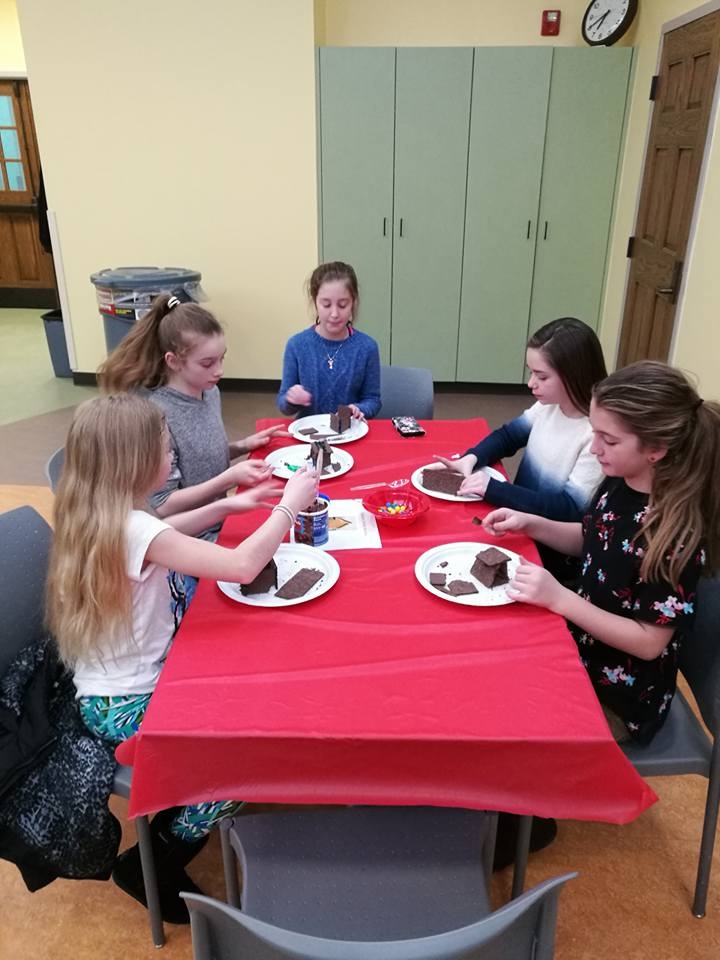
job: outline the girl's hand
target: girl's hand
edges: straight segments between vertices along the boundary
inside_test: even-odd
[[[351,412],[352,418],[362,421],[365,421],[366,418],[363,412],[354,404],[349,404],[348,406]]]
[[[232,465],[226,472],[226,476],[228,480],[228,488],[235,486],[239,486],[250,487],[268,480],[272,475],[272,467],[261,460],[248,460],[237,464]]]
[[[513,580],[508,584],[507,593],[514,600],[539,606],[559,612],[558,608],[563,594],[566,590],[546,569],[521,558]]]
[[[496,537],[500,537],[507,533],[521,532],[525,530],[527,523],[528,515],[511,509],[503,507],[492,511],[483,519],[483,528]]]
[[[279,425],[266,428],[248,436],[239,442],[239,446],[247,452],[249,452],[267,445],[272,439],[279,438],[289,438],[290,435],[284,426]]]
[[[438,455],[434,455],[433,459],[440,461],[436,464],[430,464],[426,469],[441,469],[445,467],[455,472],[460,473],[466,478],[470,477],[477,460],[474,455],[470,454],[456,459],[448,458]]]
[[[262,507],[272,507],[276,499],[282,492],[282,487],[273,481],[265,481],[254,486],[249,489],[226,498],[226,503],[231,514],[243,512]]]
[[[484,497],[488,486],[489,478],[484,472],[479,471],[465,478],[458,489],[458,494],[463,495],[467,495],[471,494]]]
[[[294,515],[308,507],[316,497],[317,487],[319,479],[317,471],[304,467],[291,475],[287,483],[280,502],[291,509]]]
[[[312,402],[312,396],[310,392],[306,390],[301,384],[295,384],[288,389],[285,396],[287,403],[299,406],[309,406]]]

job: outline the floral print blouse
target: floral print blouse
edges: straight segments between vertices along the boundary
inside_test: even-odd
[[[675,690],[680,646],[693,616],[697,582],[704,566],[704,551],[700,550],[689,560],[675,586],[667,582],[644,582],[639,573],[645,545],[644,538],[636,537],[648,509],[648,495],[633,490],[620,478],[609,478],[601,487],[583,522],[583,548],[578,594],[604,610],[651,624],[676,626],[670,642],[656,659],[646,661],[605,644],[570,622],[569,627],[599,699],[624,721],[632,738],[642,743],[648,743],[663,724]]]

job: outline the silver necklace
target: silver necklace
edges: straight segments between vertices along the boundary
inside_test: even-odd
[[[335,359],[340,351],[347,341],[343,340],[338,348],[332,354],[328,353],[326,355],[327,366],[330,371],[333,371],[334,367]]]

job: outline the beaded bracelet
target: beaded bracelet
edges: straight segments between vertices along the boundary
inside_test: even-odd
[[[295,522],[295,518],[291,510],[286,505],[282,504],[277,504],[272,507],[271,513],[274,513],[275,511],[279,511],[283,513],[287,516],[290,521],[290,525],[293,526]]]

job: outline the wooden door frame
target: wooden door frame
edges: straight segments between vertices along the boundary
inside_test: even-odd
[[[673,364],[678,334],[682,319],[687,286],[685,279],[691,277],[698,220],[708,173],[709,158],[715,140],[715,126],[720,105],[720,69],[716,78],[712,102],[708,118],[708,130],[705,142],[689,230],[683,271],[684,276],[677,299],[672,333],[668,353],[668,363]],[[658,76],[661,66],[663,48],[666,34],[720,10],[720,0],[709,1],[664,23],[661,27],[654,74]],[[642,164],[631,228],[634,233],[637,224],[653,116],[654,105],[648,114],[642,158]],[[622,308],[624,314],[628,294],[632,260],[627,258]],[[616,367],[621,342],[623,326],[621,322],[617,335],[614,360]]]

